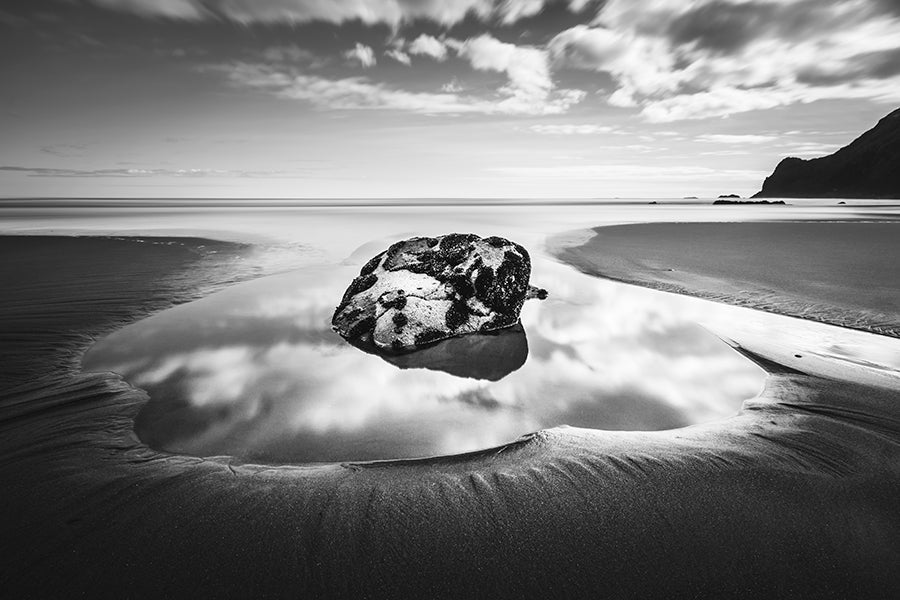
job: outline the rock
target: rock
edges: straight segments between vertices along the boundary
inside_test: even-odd
[[[548,294],[547,290],[541,288],[537,288],[533,286],[529,286],[528,290],[526,294],[526,300],[535,299],[543,300],[547,298]]]
[[[782,160],[771,175],[763,182],[762,190],[753,197],[885,198],[900,199],[900,171],[897,167],[900,162],[900,108],[881,119],[875,127],[865,133],[848,145],[828,156],[806,160],[792,157]]]
[[[437,341],[465,334],[490,331],[516,325],[522,306],[527,297],[546,298],[547,291],[529,287],[531,266],[528,252],[519,245],[499,237],[481,238],[472,234],[450,234],[435,238],[418,237],[398,242],[366,263],[348,288],[332,319],[332,328],[351,343],[371,343],[380,350],[397,352],[410,351]]]
[[[741,197],[740,195],[734,194],[725,194],[717,196],[720,199],[740,199]]]
[[[773,201],[767,200],[740,200],[720,199],[713,202],[713,205],[782,205],[787,204],[782,200],[777,200]]]

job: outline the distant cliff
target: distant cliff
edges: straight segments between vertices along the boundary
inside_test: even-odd
[[[828,156],[807,160],[796,158],[786,158],[779,163],[772,175],[766,178],[761,190],[754,198],[777,197],[880,198],[900,198],[900,108],[881,119],[876,126],[845,147]]]

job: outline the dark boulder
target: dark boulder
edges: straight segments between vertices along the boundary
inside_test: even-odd
[[[529,297],[546,298],[546,291],[528,286],[531,269],[530,257],[522,246],[498,237],[481,238],[472,234],[451,234],[435,238],[418,237],[398,242],[366,263],[348,288],[332,319],[332,326],[341,336],[356,344],[370,343],[381,350],[399,352],[413,350],[440,340],[465,334],[490,331],[516,325],[524,301]]]

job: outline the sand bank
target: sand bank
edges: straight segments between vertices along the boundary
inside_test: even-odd
[[[66,249],[29,265],[30,272],[51,269],[54,276],[0,290],[0,345],[19,361],[0,384],[0,552],[5,558],[0,588],[17,597],[392,597],[514,597],[713,598],[726,597],[891,598],[900,593],[900,523],[895,506],[900,489],[900,423],[896,389],[815,377],[770,361],[754,346],[752,356],[773,371],[765,390],[735,417],[717,423],[664,432],[612,432],[567,428],[545,430],[506,446],[462,456],[395,462],[269,467],[233,464],[228,457],[203,459],[161,454],[141,445],[132,433],[133,419],[147,398],[112,374],[78,374],[73,363],[91,337],[152,310],[202,293],[196,282],[231,279],[227,253],[216,253],[208,263],[174,259],[122,287],[134,265],[162,248],[144,245],[130,261],[114,260],[93,274],[95,254]],[[69,317],[50,320],[67,298],[79,298]],[[17,250],[4,252],[4,269],[24,255]],[[93,240],[66,240],[64,244],[94,244]]]
[[[570,244],[562,236],[552,252],[562,260],[589,274],[649,287],[892,336],[900,336],[900,222],[743,222],[739,223],[652,223],[595,228],[592,237],[583,243]]]

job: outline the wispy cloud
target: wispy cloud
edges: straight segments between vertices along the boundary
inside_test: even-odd
[[[211,169],[199,169],[195,168],[185,169],[108,168],[102,169],[80,169],[14,166],[0,166],[0,172],[18,173],[33,177],[74,178],[95,178],[99,177],[124,178],[179,177],[186,178],[225,177],[260,178],[281,177],[298,177],[303,175],[297,172],[275,171],[258,171]]]
[[[422,55],[430,57],[438,61],[442,61],[446,59],[448,52],[447,45],[441,40],[426,34],[422,34],[409,44],[407,51],[412,55]]]
[[[582,10],[590,4],[590,0],[326,0],[89,0],[96,5],[149,17],[162,17],[185,20],[202,20],[225,19],[242,23],[286,23],[290,24],[320,21],[335,23],[358,21],[368,24],[382,23],[394,26],[418,20],[427,20],[447,26],[459,23],[469,16],[482,21],[498,21],[506,25],[537,14],[554,2],[565,1],[573,12]]]
[[[428,114],[557,114],[565,111],[573,104],[580,101],[581,97],[564,90],[557,94],[550,93],[540,98],[529,98],[527,102],[510,96],[499,99],[485,99],[448,92],[435,93],[406,91],[371,81],[364,77],[333,79],[312,75],[297,74],[281,71],[265,65],[249,63],[216,66],[215,70],[224,71],[232,83],[239,86],[263,90],[283,98],[308,102],[322,110],[394,110]]]
[[[66,157],[79,156],[83,155],[88,146],[87,144],[71,143],[59,143],[41,147],[40,150],[43,153],[61,157]]]
[[[455,53],[477,71],[504,72],[510,82],[498,90],[493,110],[481,110],[491,104],[487,99],[458,98],[472,112],[523,114],[555,114],[587,97],[581,89],[557,89],[553,80],[563,72],[582,71],[582,78],[596,77],[596,85],[583,84],[577,88],[610,87],[600,94],[612,106],[635,109],[650,123],[718,117],[828,99],[867,100],[883,103],[900,103],[900,13],[894,0],[641,0],[371,0],[270,0],[89,0],[104,7],[149,16],[195,21],[222,20],[251,24],[325,22],[339,24],[388,25],[394,29],[390,43],[359,44],[343,53],[344,58],[369,69],[376,66],[378,55],[411,67],[420,58],[444,62]],[[550,5],[565,4],[573,13],[589,9],[588,21],[559,32],[548,41],[525,46],[502,41],[497,29],[540,14]],[[462,41],[448,37],[451,28],[463,22],[480,23],[486,33]],[[372,101],[341,104],[370,108],[385,104]],[[419,27],[424,21],[443,26],[443,33]],[[411,41],[396,37],[409,25]],[[297,52],[293,64],[311,60]],[[414,93],[394,89],[395,97]],[[286,64],[291,57],[282,53],[279,61]],[[380,87],[375,78],[363,82]],[[460,112],[437,109],[425,112]]]
[[[813,142],[796,142],[780,145],[779,149],[782,154],[804,158],[809,157],[825,156],[834,152],[841,146],[838,144],[833,144]]]
[[[779,139],[777,136],[759,135],[751,134],[706,134],[695,137],[696,141],[709,143],[728,144],[761,144],[773,142]]]
[[[334,62],[334,58],[317,54],[308,49],[300,47],[296,45],[281,45],[279,46],[271,46],[262,51],[262,53],[257,56],[265,62],[272,64],[280,64],[301,67],[314,70],[323,68]]]
[[[506,75],[508,82],[491,97],[463,95],[461,86],[444,86],[441,92],[414,92],[396,88],[362,77],[328,78],[312,74],[283,63],[271,64],[240,62],[208,66],[205,70],[224,73],[234,85],[262,90],[286,98],[308,102],[321,109],[353,110],[358,109],[377,109],[398,110],[430,114],[462,114],[469,113],[535,115],[561,114],[585,98],[585,92],[574,89],[557,89],[551,77],[548,54],[542,49],[502,42],[488,34],[462,41],[420,37],[408,47],[438,60],[451,50],[477,70],[499,72]],[[374,64],[374,50],[360,44],[348,54],[365,66]],[[408,55],[393,48],[397,60],[404,63]]]
[[[537,124],[528,127],[528,131],[543,135],[557,135],[561,136],[572,135],[599,135],[615,133],[617,132],[616,128],[608,126],[602,126],[591,124]]]
[[[700,152],[699,155],[704,156],[718,156],[722,157],[731,156],[746,156],[751,153],[747,150],[717,150],[715,151],[708,151]]]
[[[757,181],[766,176],[765,172],[752,170],[730,169],[718,169],[690,166],[660,166],[626,164],[622,165],[571,165],[528,167],[500,167],[487,169],[488,171],[511,176],[547,179],[568,179],[573,178],[606,181],[636,180],[649,181],[673,181],[692,182],[715,181],[729,182],[743,180]]]
[[[374,50],[368,46],[360,43],[356,43],[355,47],[345,52],[344,56],[348,59],[353,62],[359,63],[362,67],[367,68],[375,66],[377,62],[375,56]]]
[[[501,72],[507,75],[509,83],[498,91],[505,99],[497,103],[500,112],[527,114],[555,114],[566,111],[571,106],[580,102],[587,94],[581,90],[571,89],[554,90],[555,86],[550,73],[549,58],[546,51],[538,48],[516,45],[503,42],[486,34],[460,42],[448,42],[458,53],[460,57],[467,59],[475,70]]]
[[[25,27],[29,25],[29,20],[17,15],[2,9],[0,9],[0,25],[17,28]]]
[[[409,66],[411,65],[411,57],[407,53],[402,50],[398,48],[391,48],[385,51],[385,55],[402,64]]]
[[[441,93],[411,92],[392,88],[384,84],[373,82],[363,77],[332,79],[311,75],[296,74],[278,71],[264,65],[244,63],[218,67],[227,73],[228,78],[236,85],[263,90],[284,98],[309,102],[320,109],[337,110],[391,109],[429,114],[489,112],[490,106],[455,94]]]
[[[452,81],[446,83],[441,86],[441,91],[448,93],[458,93],[464,91],[464,87],[460,84],[458,80],[454,78]]]
[[[640,108],[645,119],[656,122],[715,117],[825,99],[868,99],[884,103],[900,101],[900,13],[893,2],[860,2],[856,0],[754,0],[743,2],[704,0],[689,3],[673,0],[648,0],[639,4],[630,0],[610,0],[592,24],[573,27],[554,37],[547,46],[557,67],[604,72],[612,76],[617,87],[607,100],[615,106]]]

